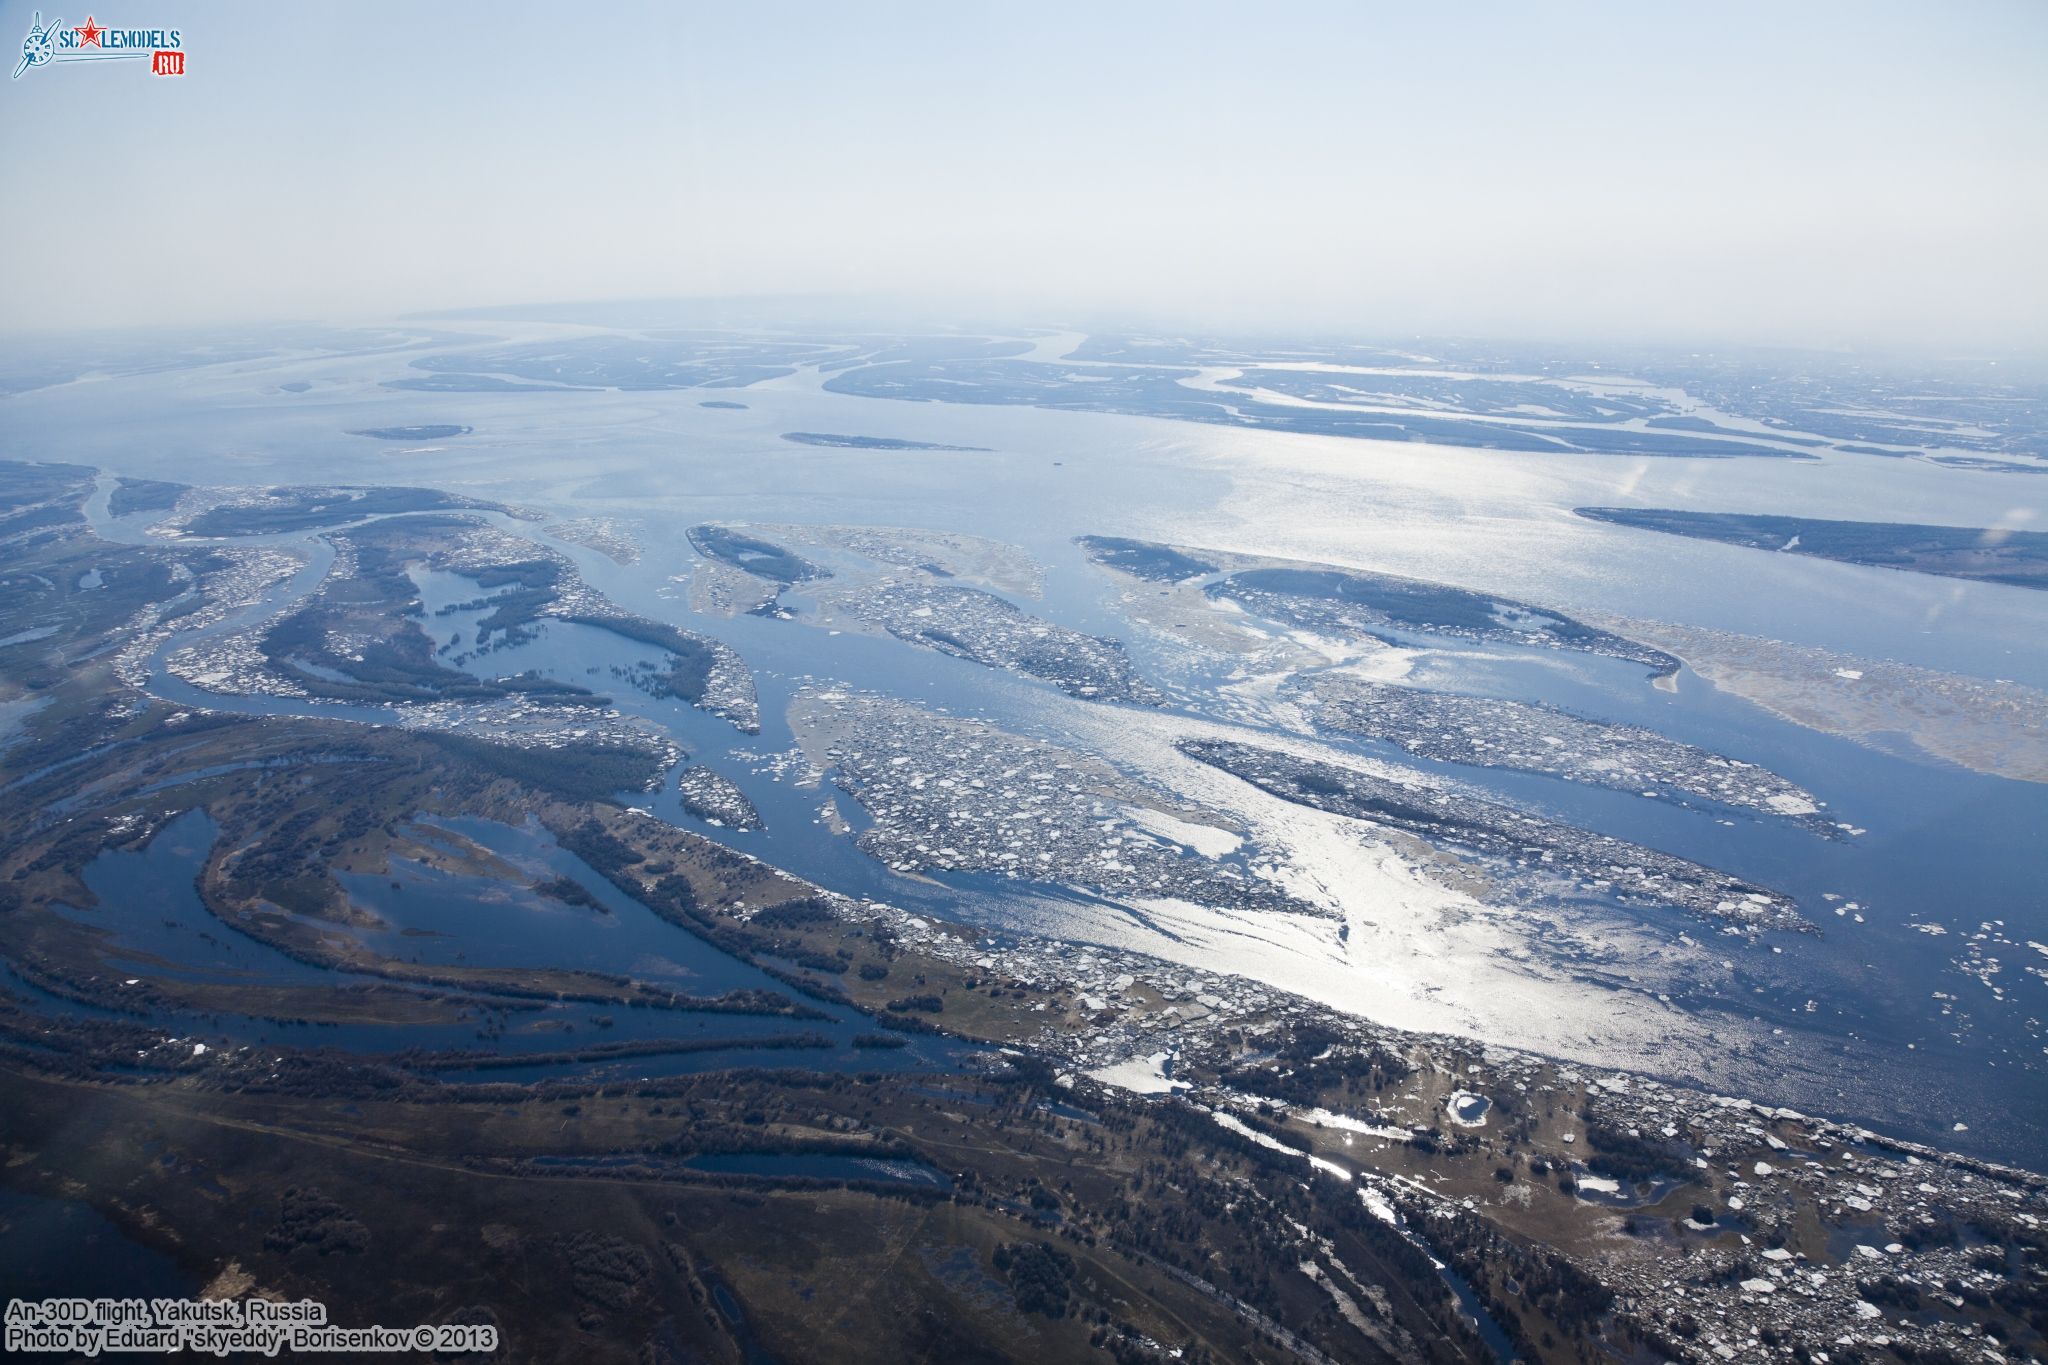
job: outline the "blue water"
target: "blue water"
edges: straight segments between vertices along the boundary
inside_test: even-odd
[[[753,1065],[833,1071],[945,1070],[957,1066],[966,1049],[950,1040],[908,1034],[903,1048],[857,1048],[853,1039],[878,1027],[861,1011],[793,996],[821,1017],[799,1018],[497,997],[482,989],[448,992],[464,1006],[464,1019],[447,1025],[285,1023],[224,1013],[161,1013],[157,1022],[181,1036],[232,1044],[285,1043],[385,1055],[412,1048],[478,1050],[507,1054],[565,1052],[638,1041],[729,1042],[731,1047],[590,1061],[557,1061],[512,1068],[462,1068],[435,1072],[452,1080],[526,1080],[560,1075],[653,1076]],[[389,876],[342,874],[359,903],[386,917],[390,927],[361,934],[393,958],[481,966],[550,965],[627,975],[695,996],[753,989],[793,997],[785,985],[693,934],[662,921],[558,846],[544,830],[463,818],[441,824],[536,877],[568,876],[608,908],[604,915],[483,880],[401,864],[394,893]],[[142,851],[108,850],[89,863],[83,878],[100,901],[94,909],[60,911],[105,935],[109,960],[142,976],[169,981],[322,986],[388,984],[384,978],[311,966],[269,947],[210,914],[193,885],[219,830],[196,809],[167,824]],[[52,996],[9,974],[8,988],[32,997],[39,1009],[108,1018],[113,1012]],[[824,1048],[758,1048],[751,1041],[820,1035]]]
[[[476,659],[480,672],[535,668],[607,693],[742,786],[768,824],[756,834],[706,827],[680,812],[672,786],[642,802],[663,817],[836,889],[985,925],[1058,929],[1073,901],[986,877],[933,883],[894,876],[815,822],[822,793],[755,771],[792,744],[783,709],[806,679],[838,681],[1029,731],[1056,732],[1064,702],[1044,686],[896,642],[757,618],[695,618],[673,576],[694,562],[682,528],[704,519],[942,526],[1020,544],[1049,567],[1044,601],[1019,603],[1066,626],[1127,638],[1142,669],[1202,712],[1214,678],[1120,625],[1116,585],[1083,562],[1072,535],[1121,534],[1345,562],[1509,594],[1550,608],[1679,620],[1991,678],[2048,686],[2048,595],[1631,534],[1571,518],[1568,508],[1630,497],[1655,505],[1878,519],[1901,516],[1992,526],[2047,494],[1995,476],[1829,454],[1818,462],[1657,460],[1515,455],[1297,438],[1096,414],[883,402],[823,393],[808,373],[749,388],[747,411],[703,411],[691,393],[390,394],[388,359],[344,356],[94,385],[89,411],[75,386],[8,400],[21,440],[44,438],[114,473],[202,482],[234,481],[414,483],[631,524],[644,556],[629,567],[511,520],[575,562],[588,581],[627,608],[726,640],[755,668],[764,730],[755,737],[688,705],[644,697],[608,675],[651,651],[582,626],[549,625],[536,642]],[[1677,695],[1650,688],[1639,666],[1548,652],[1493,649],[1433,666],[1432,683],[1564,705],[1589,716],[1648,724],[1685,741],[1770,766],[1813,791],[1864,837],[1826,841],[1792,825],[1523,776],[1437,764],[1435,770],[1565,819],[1705,862],[1794,894],[1823,932],[1749,948],[1657,911],[1627,912],[1669,936],[1689,932],[1737,971],[1680,991],[1678,1003],[1706,1019],[1785,1029],[1786,1046],[1840,1083],[1763,1096],[1993,1155],[2048,1162],[2048,1088],[2040,1084],[2042,979],[2024,972],[2048,937],[2048,789],[1899,757],[1802,729],[1681,673]],[[806,448],[779,441],[785,430],[857,431],[993,449],[973,456]],[[158,672],[154,687],[170,699],[254,713],[323,715],[388,724],[379,708],[213,697]],[[475,434],[440,451],[366,453],[348,429],[438,421],[473,425]],[[1994,982],[2003,998],[1955,965],[1985,920],[2005,920]],[[462,887],[421,881],[421,928],[462,925]],[[317,538],[278,538],[312,547],[315,565],[239,622],[246,625],[311,587],[329,552]],[[273,392],[284,367],[322,379],[318,402]],[[576,936],[535,929],[534,946],[570,953]],[[619,927],[596,936],[625,953],[636,931]],[[138,539],[146,516],[104,531]],[[463,938],[407,940],[435,953]],[[1865,923],[1831,913],[1859,901]]]
[[[334,984],[343,979],[362,984],[369,977],[338,978],[335,973],[301,962],[237,930],[213,915],[200,900],[195,883],[219,829],[203,811],[194,809],[163,826],[142,850],[110,849],[99,854],[84,870],[83,879],[98,901],[90,910],[59,905],[59,912],[107,937],[110,962],[134,964],[138,974],[188,981],[310,985]]]
[[[2022,994],[2030,983],[2006,949],[2007,1000],[1951,969],[1963,937],[1978,921],[1959,912],[1959,876],[1972,904],[1995,906],[2022,945],[2044,916],[2041,832],[2048,829],[2048,788],[1909,760],[1787,723],[1682,671],[1676,695],[1650,686],[1642,665],[1593,656],[1503,646],[1434,666],[1433,684],[1551,703],[1602,720],[1643,724],[1706,749],[1771,767],[1822,797],[1828,818],[1870,831],[1856,838],[1824,839],[1790,821],[1642,797],[1542,776],[1418,760],[1390,745],[1332,735],[1328,743],[1444,774],[1552,817],[1715,866],[1794,895],[1820,932],[1773,937],[1777,952],[1715,941],[1712,928],[1675,911],[1620,910],[1673,936],[1686,933],[1737,964],[1732,978],[1701,979],[1672,992],[1683,1007],[1816,1040],[1822,1067],[1842,1071],[1836,1093],[1800,1093],[1800,1106],[1848,1117],[1873,1116],[1854,1096],[1904,1072],[1915,1076],[1928,1112],[1919,1122],[1884,1118],[1894,1132],[1953,1143],[1952,1122],[1965,1118],[1979,1142],[2029,1144],[2048,1122],[2048,1088],[2039,1085],[2042,1027]],[[963,715],[985,715],[1011,725],[1040,711],[1048,687],[890,640],[745,617],[733,621],[692,618],[691,626],[732,642],[756,667],[764,733],[750,740],[714,716],[619,685],[607,689],[623,709],[658,721],[742,787],[766,819],[766,831],[740,834],[703,825],[682,812],[672,789],[642,804],[659,815],[833,888],[985,925],[1042,928],[1063,893],[976,875],[900,878],[815,824],[821,793],[751,771],[764,757],[793,743],[782,714],[795,690],[810,678],[855,679],[871,689]],[[592,628],[554,623],[530,643],[476,661],[491,673],[532,670],[601,687],[591,670],[644,659],[649,651]],[[1107,634],[1114,625],[1086,589],[1019,605]],[[620,598],[630,594],[635,575],[586,554],[582,568]],[[1156,678],[1169,677],[1167,659],[1138,637],[1132,651]],[[1854,901],[1864,923],[1831,911]],[[1916,922],[1948,926],[1940,938],[1919,931]]]
[[[339,878],[352,901],[382,917],[385,928],[354,931],[354,936],[384,957],[427,964],[490,967],[548,966],[626,975],[694,995],[714,995],[759,983],[761,974],[662,920],[597,877],[535,825],[520,829],[477,818],[421,822],[422,831],[447,829],[509,861],[524,876],[538,880],[561,875],[592,887],[604,910],[576,906],[492,877],[458,874],[399,860],[389,873],[342,873]]]
[[[0,1188],[0,1282],[7,1297],[33,1301],[51,1297],[122,1298],[186,1297],[197,1293],[200,1278],[186,1273],[164,1252],[132,1240],[88,1204]]]
[[[1649,687],[1641,665],[1556,651],[1489,647],[1486,658],[1435,664],[1435,684],[1553,703],[1595,718],[1644,724],[1705,748],[1768,765],[1826,799],[1828,816],[1871,831],[1858,839],[1824,840],[1790,822],[1680,805],[1543,777],[1415,760],[1390,746],[1330,735],[1329,743],[1443,773],[1551,816],[1713,865],[1794,894],[1822,932],[1774,939],[1780,952],[1710,944],[1738,964],[1733,977],[1677,990],[1681,1006],[1809,1038],[1843,1073],[1838,1093],[1778,1097],[1823,1112],[1877,1119],[1904,1135],[1951,1141],[1950,1122],[1964,1118],[1987,1150],[2014,1151],[2048,1126],[2048,1090],[1996,1074],[2038,1077],[2039,1024],[2030,1011],[1949,969],[1967,923],[1956,914],[1957,868],[1967,868],[1972,902],[2005,907],[2016,928],[2043,920],[2039,859],[2029,855],[2048,826],[2048,789],[1915,762],[1785,723],[1682,672],[1677,695]],[[763,732],[748,737],[723,719],[674,699],[650,698],[610,672],[650,662],[658,651],[589,626],[549,621],[528,642],[469,659],[465,666],[484,678],[532,670],[591,688],[672,733],[692,754],[738,783],[763,816],[766,830],[744,833],[707,825],[683,812],[673,786],[634,802],[673,822],[837,890],[988,926],[1058,932],[1058,905],[1072,894],[972,874],[913,880],[892,873],[816,822],[823,791],[779,781],[759,768],[794,744],[784,715],[794,692],[811,681],[851,679],[877,692],[1010,725],[1045,712],[1050,688],[897,641],[758,618],[696,618],[660,589],[659,552],[629,569],[575,545],[555,544],[612,598],[725,640],[754,666]],[[528,959],[627,972],[644,947],[628,932],[594,942],[570,931],[563,911],[543,911],[532,923],[556,927],[548,942],[521,937]],[[1019,604],[1086,630],[1116,631],[1097,579],[1054,572],[1046,600]],[[474,582],[456,574],[422,574],[432,635],[470,645],[479,611],[436,616],[439,607],[478,596]],[[1903,1122],[1857,1099],[1904,1070],[1929,1101],[1924,1119]],[[471,948],[457,935],[380,943],[425,961],[503,962],[508,948]],[[381,709],[253,697],[233,700],[233,709],[284,714],[307,712],[389,723]],[[464,888],[419,878],[416,913],[464,917]],[[1625,911],[1669,932],[1710,940],[1707,928],[1675,912]],[[396,907],[386,878],[357,877],[349,888],[381,908]],[[1171,680],[1168,659],[1137,637],[1132,652],[1154,678]],[[1072,566],[1079,553],[1063,541],[1039,548],[1060,567]],[[704,1064],[702,1055],[614,1064],[650,1068]],[[1830,914],[1833,903],[1863,905],[1863,924]],[[1910,927],[1914,921],[1948,923],[1951,932],[1937,939]],[[859,822],[858,806],[842,798],[839,808]],[[1202,712],[1203,687],[1187,690]]]
[[[815,1179],[902,1183],[942,1189],[951,1188],[951,1178],[933,1168],[913,1161],[848,1156],[772,1153],[725,1153],[696,1156],[685,1163],[692,1169],[713,1173],[769,1177],[798,1177]]]

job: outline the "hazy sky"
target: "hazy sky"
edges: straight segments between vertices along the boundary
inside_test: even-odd
[[[1307,325],[1376,334],[1430,331],[2048,350],[2048,3],[2013,3],[1217,4],[1058,3],[550,5],[203,4],[188,0],[116,0],[98,22],[183,29],[188,75],[158,79],[131,62],[43,66],[0,88],[0,328],[340,316],[536,300],[829,291],[911,297],[939,311],[1043,321],[1128,314],[1192,326]],[[33,6],[7,2],[0,23],[10,72]],[[44,18],[84,23],[79,5],[44,2]]]

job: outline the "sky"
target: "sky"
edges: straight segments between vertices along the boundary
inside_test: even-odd
[[[48,64],[0,87],[0,331],[375,316],[548,300],[826,294],[946,316],[1399,335],[1451,334],[2042,353],[2048,341],[2048,3],[1922,3],[1280,3],[782,4],[214,4],[183,0],[93,0],[99,25],[180,28],[188,74],[153,78],[142,63]],[[0,52],[11,71],[37,6],[0,2]],[[42,1],[44,19],[84,24],[75,0]]]

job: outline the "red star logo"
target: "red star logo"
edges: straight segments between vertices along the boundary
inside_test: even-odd
[[[82,26],[74,26],[74,31],[80,36],[80,46],[102,46],[100,39],[103,31],[96,24],[93,17],[89,15],[86,25]]]

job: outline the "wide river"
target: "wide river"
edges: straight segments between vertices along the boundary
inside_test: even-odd
[[[1987,526],[2040,524],[2047,481],[1833,453],[1818,461],[1517,454],[1260,432],[1139,417],[857,398],[825,392],[815,370],[733,391],[433,393],[381,389],[409,356],[262,361],[64,385],[5,400],[2,454],[198,484],[401,483],[444,488],[571,517],[613,518],[641,545],[631,566],[511,521],[573,559],[588,579],[628,608],[725,639],[756,671],[765,728],[752,738],[699,711],[605,687],[742,785],[768,821],[762,833],[719,832],[682,816],[672,789],[648,802],[660,813],[834,888],[1011,930],[1109,942],[1272,982],[1384,1022],[1529,1046],[1599,1065],[1633,1066],[2006,1159],[2048,1166],[2048,1101],[2041,1022],[2048,982],[2048,788],[1905,757],[1795,726],[1684,672],[1675,693],[1652,688],[1640,668],[1498,650],[1446,657],[1432,679],[1574,706],[1772,767],[1814,793],[1861,836],[1832,842],[1779,822],[1726,819],[1624,794],[1472,769],[1440,770],[1586,826],[1700,860],[1792,893],[1823,932],[1746,944],[1674,915],[1559,934],[1524,910],[1460,916],[1385,866],[1358,872],[1349,941],[1314,925],[1160,924],[1091,901],[974,877],[939,883],[894,876],[817,820],[824,792],[788,781],[786,703],[807,681],[846,684],[989,720],[1147,769],[1182,724],[1259,724],[1220,676],[1123,620],[1117,582],[1086,564],[1071,539],[1091,532],[1349,564],[1492,591],[1561,610],[1685,623],[2048,689],[2048,595],[1625,531],[1572,517],[1574,505],[1615,504]],[[1142,671],[1175,689],[1177,709],[1162,716],[1072,701],[1038,684],[887,640],[768,619],[699,617],[688,611],[686,527],[707,520],[946,528],[1020,545],[1047,567],[1045,598],[1019,604],[1065,625],[1126,638]],[[579,627],[551,627],[535,644],[489,656],[494,673],[536,666],[582,682],[589,668],[646,655]],[[990,448],[988,453],[832,449],[783,441],[788,431],[831,432]],[[420,448],[348,435],[352,428],[462,423],[474,432]],[[155,686],[171,699],[245,711],[323,707],[200,694],[159,670]]]

